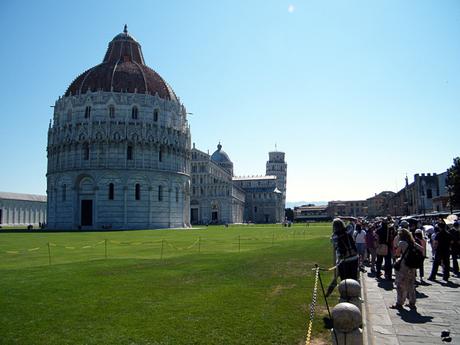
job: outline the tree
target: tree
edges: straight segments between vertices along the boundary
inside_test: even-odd
[[[454,207],[456,209],[460,208],[460,157],[453,158],[453,164],[447,171],[447,178],[446,182],[449,195],[449,201],[451,205],[451,211]]]
[[[290,208],[286,208],[285,211],[285,217],[290,221],[294,221],[294,213],[292,209]]]

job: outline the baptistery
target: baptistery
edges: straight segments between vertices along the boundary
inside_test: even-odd
[[[47,175],[48,216],[47,227],[53,229],[138,229],[189,226],[191,138],[186,109],[167,82],[157,73],[145,64],[140,44],[128,33],[126,25],[124,31],[112,38],[102,62],[79,75],[70,85],[63,96],[56,101],[48,132],[47,154],[48,158]]]

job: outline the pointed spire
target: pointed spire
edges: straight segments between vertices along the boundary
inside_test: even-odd
[[[128,33],[127,27],[127,23],[126,25],[125,23],[123,32],[126,34]]]
[[[218,145],[217,146],[219,152],[222,148],[221,142],[220,140]]]

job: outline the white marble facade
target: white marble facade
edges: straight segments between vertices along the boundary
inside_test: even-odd
[[[30,225],[39,227],[38,226],[42,223],[46,222],[46,213],[47,209],[46,204],[46,196],[14,193],[0,192],[0,226],[11,226],[22,225],[26,226]]]
[[[140,46],[127,32],[126,27],[124,33],[117,35],[110,43],[103,63],[85,72],[72,83],[65,95],[57,100],[48,133],[48,161],[47,184],[48,206],[48,229],[131,229],[180,227],[189,226],[190,213],[190,158],[191,154],[190,131],[185,108],[165,81],[144,64]]]
[[[83,95],[60,98],[56,103],[53,125],[49,128],[48,147],[48,227],[67,229],[82,227],[93,228],[126,228],[181,227],[188,224],[189,180],[190,133],[185,117],[185,108],[178,104],[149,95],[110,93],[100,91]],[[138,117],[135,121],[131,117],[134,105],[138,110]],[[83,202],[87,203],[87,209],[91,208],[91,215],[84,215]],[[85,118],[86,107],[91,107],[90,118]],[[115,113],[111,118],[110,107],[114,107]],[[158,113],[158,119],[154,121],[154,113]]]
[[[233,165],[226,155],[217,157],[216,153],[220,154],[221,150],[221,144],[213,156],[210,155],[193,147],[192,152],[191,177],[191,206],[190,215],[192,224],[213,224],[242,223],[245,200],[245,195],[244,191],[232,182]]]
[[[265,175],[244,177],[233,176],[233,164],[228,155],[222,149],[220,142],[212,156],[199,150],[194,146],[192,150],[191,187],[191,224],[230,223],[252,222],[257,223],[278,223],[283,221],[286,196],[286,183],[287,165],[284,160],[285,154],[278,151],[270,152]]]

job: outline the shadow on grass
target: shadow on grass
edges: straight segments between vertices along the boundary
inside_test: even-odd
[[[324,327],[325,329],[329,329],[329,330],[333,328],[333,324],[332,319],[327,316],[326,315],[323,319]]]

